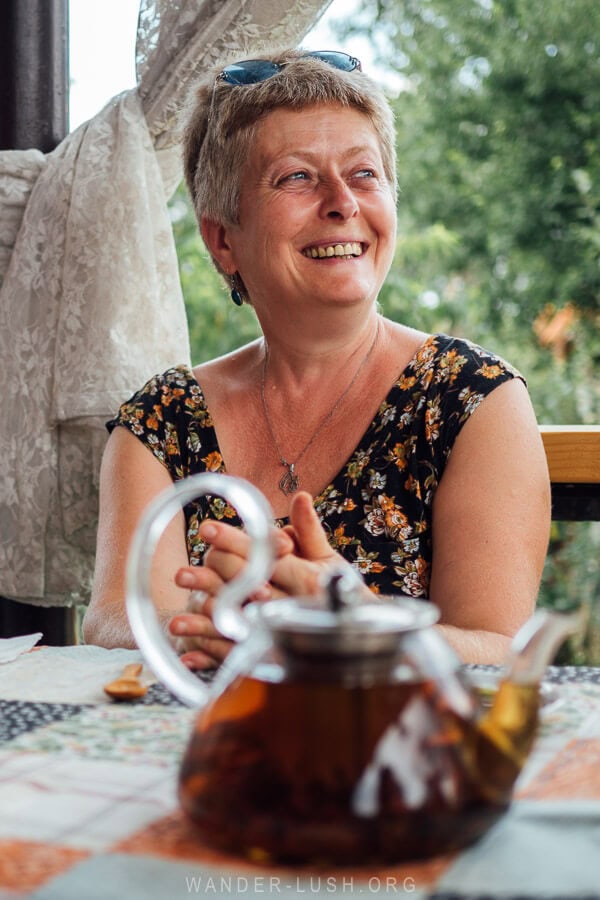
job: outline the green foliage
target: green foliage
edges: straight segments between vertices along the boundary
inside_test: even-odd
[[[395,25],[394,45],[402,52],[403,69],[413,87],[398,100],[400,158],[408,151],[407,189],[431,222],[440,219],[465,234],[469,262],[503,254],[511,264],[491,286],[501,297],[515,275],[530,272],[536,285],[546,273],[560,276],[545,281],[546,297],[552,296],[560,305],[567,300],[598,308],[600,275],[597,264],[597,228],[598,188],[592,188],[600,165],[597,112],[600,100],[599,30],[600,10],[594,0],[502,2],[470,0],[414,0],[386,5],[378,26]],[[454,187],[451,192],[420,191],[425,181],[442,168],[442,181]],[[540,292],[531,284],[522,292],[534,312]],[[414,142],[427,142],[427,150],[415,168]],[[586,252],[596,230],[596,254]],[[482,214],[492,229],[481,231]],[[540,256],[545,266],[535,266]]]
[[[552,527],[549,552],[547,556],[539,605],[565,612],[582,603],[589,611],[587,626],[583,632],[570,639],[561,649],[557,662],[565,664],[579,664],[600,665],[600,604],[598,594],[600,582],[600,523],[581,523],[577,522],[561,523],[553,522]]]
[[[192,360],[195,365],[207,360],[220,356],[256,338],[260,332],[253,310],[248,306],[238,307],[233,304],[224,281],[214,268],[199,233],[191,203],[182,182],[170,203],[170,210],[178,256],[180,277],[188,318]]]
[[[386,55],[378,61],[405,78],[405,89],[394,99],[401,191],[399,210],[400,238],[395,264],[382,299],[384,309],[418,327],[443,328],[466,335],[518,362],[525,372],[540,421],[571,424],[597,421],[600,395],[595,373],[600,357],[600,338],[597,331],[600,294],[600,7],[595,0],[546,0],[542,5],[536,0],[381,0],[376,4],[364,1],[361,13],[340,27],[340,36],[361,31]],[[576,312],[562,317],[564,328],[553,342],[550,337],[561,309]]]
[[[396,114],[400,180],[399,231],[396,257],[379,299],[384,314],[426,331],[445,331],[474,340],[516,363],[526,377],[540,423],[571,424],[598,422],[600,335],[600,9],[597,0],[382,0],[364,0],[360,12],[338,26],[340,40],[353,33],[364,34],[379,52],[378,65],[403,77],[405,88],[392,99]],[[172,206],[182,282],[188,308],[194,362],[217,356],[256,336],[258,329],[251,309],[234,307],[208,260],[183,191],[179,191]],[[590,607],[592,628],[569,651],[568,660],[600,663],[600,523],[555,523],[539,603],[555,607],[582,601]]]

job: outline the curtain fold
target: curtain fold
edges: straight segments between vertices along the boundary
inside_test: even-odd
[[[178,362],[189,362],[189,340],[167,200],[181,178],[176,121],[191,79],[207,66],[233,55],[256,54],[264,44],[296,45],[330,3],[325,0],[141,0],[136,53],[138,88],[121,94],[46,156],[34,150],[0,152],[0,459],[0,596],[41,605],[68,605],[89,600],[93,572],[99,464],[106,437],[103,423],[129,394],[154,373]]]

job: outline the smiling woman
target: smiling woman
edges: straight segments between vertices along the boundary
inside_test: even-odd
[[[498,662],[512,635],[533,609],[546,548],[549,519],[548,481],[543,449],[523,380],[509,364],[465,340],[417,331],[379,316],[376,300],[391,263],[396,239],[394,120],[384,94],[349,54],[288,50],[216,69],[201,81],[190,100],[184,144],[186,176],[201,232],[214,264],[230,288],[233,303],[253,306],[263,337],[229,354],[190,369],[182,365],[153,378],[122,407],[113,421],[101,475],[101,514],[94,595],[85,623],[85,638],[111,646],[132,644],[123,605],[125,552],[143,506],[166,485],[199,471],[221,471],[249,480],[263,492],[277,517],[279,559],[261,596],[315,592],[323,567],[351,563],[374,593],[405,593],[432,600],[441,608],[441,628],[465,659],[474,662]],[[186,507],[158,552],[154,587],[165,625],[191,668],[214,666],[231,648],[211,622],[212,597],[244,564],[248,545],[234,512],[218,499],[205,498]],[[205,593],[203,605],[186,611],[189,588]]]
[[[388,179],[377,136],[364,113],[335,104],[308,107],[301,111],[278,108],[256,126],[239,193],[238,224],[223,225],[203,214],[201,224],[203,238],[221,270],[230,276],[239,272],[263,328],[281,330],[284,322],[295,331],[302,327],[311,346],[318,336],[307,331],[306,315],[309,306],[324,315],[323,304],[362,303],[360,314],[376,298],[392,260],[395,243],[395,213],[394,188]],[[312,325],[320,332],[319,314],[312,319]],[[279,296],[277,307],[273,307],[272,296]]]

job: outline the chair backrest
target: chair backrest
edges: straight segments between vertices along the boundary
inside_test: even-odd
[[[558,520],[600,520],[600,426],[539,426],[547,458],[552,487],[553,505],[553,519]]]

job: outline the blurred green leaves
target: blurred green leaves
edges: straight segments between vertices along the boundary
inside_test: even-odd
[[[249,306],[238,307],[233,304],[224,281],[214,268],[199,233],[191,203],[182,182],[170,203],[170,212],[178,255],[180,278],[187,311],[193,365],[220,356],[253,339],[260,333],[254,312]]]

